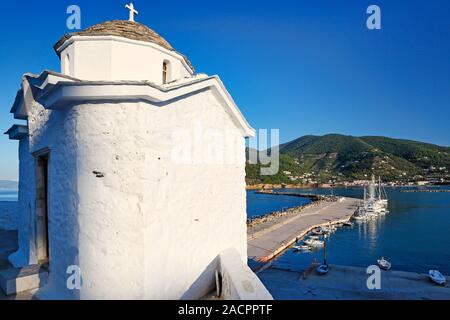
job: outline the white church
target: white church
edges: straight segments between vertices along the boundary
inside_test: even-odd
[[[8,258],[15,268],[38,266],[47,273],[39,279],[36,297],[40,299],[200,299],[220,285],[225,298],[271,299],[270,295],[247,266],[245,163],[245,138],[252,137],[254,133],[218,76],[196,74],[190,61],[154,31],[134,21],[135,9],[130,5],[130,19],[104,22],[82,31],[65,35],[53,47],[61,61],[61,72],[44,71],[39,75],[25,74],[11,111],[16,118],[27,124],[15,125],[7,131],[10,139],[19,141],[19,250]],[[73,270],[79,270],[80,286],[74,288],[69,285]]]

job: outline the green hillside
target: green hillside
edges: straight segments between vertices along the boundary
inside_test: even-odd
[[[448,177],[450,166],[450,148],[420,142],[382,137],[357,137],[332,134],[324,136],[305,136],[280,146],[280,172],[274,176],[260,176],[260,165],[247,164],[247,178],[249,183],[323,183],[331,180],[342,181],[366,179],[373,173],[391,181],[398,180],[434,178]]]

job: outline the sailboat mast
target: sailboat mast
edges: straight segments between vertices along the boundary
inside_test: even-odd
[[[381,195],[382,191],[381,182],[381,177],[379,176],[378,191],[378,197],[380,201],[382,198],[382,193]]]

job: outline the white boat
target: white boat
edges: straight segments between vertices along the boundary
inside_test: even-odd
[[[302,245],[300,246],[293,246],[292,248],[296,251],[310,251],[311,249],[312,248],[306,245]]]
[[[353,218],[359,221],[367,221],[376,218],[380,215],[385,215],[388,211],[387,212],[388,199],[380,178],[377,184],[373,175],[372,176],[372,180],[367,187],[364,188],[364,198],[357,212]]]
[[[324,229],[321,227],[317,227],[319,228],[315,228],[312,232],[313,234],[318,235],[322,235],[326,233]]]
[[[435,283],[439,285],[445,285],[446,283],[446,278],[437,270],[430,270],[429,272],[429,276],[431,280]]]
[[[353,218],[354,220],[359,221],[365,221],[369,220],[369,216],[365,215],[361,215],[357,214],[359,215],[354,215]]]
[[[386,270],[390,270],[392,265],[391,264],[389,261],[385,260],[385,259],[383,256],[381,259],[377,260],[378,265],[381,269]]]
[[[304,241],[305,244],[309,246],[316,247],[323,247],[324,245],[324,241],[311,239],[308,239]]]
[[[326,234],[329,233],[335,232],[338,229],[334,226],[330,225],[331,226],[327,226],[322,228]]]
[[[325,275],[329,272],[329,268],[328,265],[324,264],[319,266],[318,266],[316,270],[319,275]]]

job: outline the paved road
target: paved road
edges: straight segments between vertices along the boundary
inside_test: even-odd
[[[380,290],[369,290],[367,286],[368,275],[365,268],[331,265],[329,273],[324,276],[319,276],[313,270],[306,278],[302,270],[284,270],[273,267],[269,268],[258,274],[258,276],[266,287],[276,300],[430,300],[450,300],[450,278],[447,276],[448,284],[445,286],[438,286],[431,282],[427,275],[400,271],[381,271]]]
[[[323,202],[318,205],[310,207],[301,211],[298,215],[281,218],[266,224],[262,230],[260,226],[248,230],[248,250],[249,264],[253,270],[257,270],[264,264],[273,258],[306,234],[312,229],[321,225],[326,225],[332,222],[340,222],[349,220],[356,210],[359,200],[351,198],[343,198],[343,201],[333,202]]]

